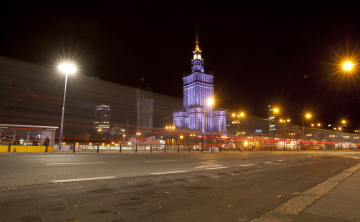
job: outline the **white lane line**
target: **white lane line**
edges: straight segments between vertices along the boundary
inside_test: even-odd
[[[205,168],[211,170],[217,169],[220,169],[229,168],[227,167],[215,167],[211,168]]]
[[[352,157],[355,159],[360,159],[359,157]]]
[[[175,160],[158,160],[154,161],[144,161],[150,163],[163,162],[168,162],[177,161]]]
[[[72,182],[85,181],[98,180],[109,179],[113,179],[117,177],[112,176],[108,176],[106,177],[101,177],[85,178],[70,179],[60,180],[52,180],[53,183],[61,183]]]
[[[242,167],[243,167],[255,165],[256,164],[244,164],[242,165],[238,165]]]
[[[205,165],[207,166],[202,166],[194,167],[194,169],[202,168],[215,167],[224,166],[222,165]]]
[[[92,164],[102,164],[107,162],[79,162],[77,163],[46,163],[46,165],[77,165]]]
[[[169,171],[171,172],[166,172],[156,173],[152,173],[150,174],[157,175],[170,174],[179,173],[183,173],[188,171]]]
[[[264,162],[262,163],[268,164],[275,163],[271,161],[267,161],[269,162]]]
[[[207,160],[217,160],[217,158],[202,158],[200,159]]]
[[[286,161],[284,160],[278,160],[276,161],[281,162]]]

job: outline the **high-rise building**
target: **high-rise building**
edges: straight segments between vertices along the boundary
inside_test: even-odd
[[[94,127],[96,130],[101,129],[103,133],[104,132],[109,132],[110,130],[110,123],[111,113],[111,109],[109,105],[100,105],[96,107],[95,112],[95,116]]]
[[[195,49],[193,52],[193,58],[191,61],[191,67],[192,73],[183,77],[183,109],[173,113],[173,125],[180,128],[197,129],[204,133],[204,130],[206,133],[219,132],[226,133],[226,110],[224,109],[215,108],[214,103],[209,101],[214,101],[214,85],[213,81],[214,75],[206,74],[204,70],[204,60],[202,57],[202,52],[199,47],[198,33],[196,29]]]
[[[152,91],[152,89],[144,86],[143,82],[145,78],[142,78],[139,88],[136,90],[137,94],[137,132],[144,136],[146,136],[147,131],[148,132],[152,132],[153,130],[153,109],[154,101]]]

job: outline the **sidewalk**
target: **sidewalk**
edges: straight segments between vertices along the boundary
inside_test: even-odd
[[[294,222],[312,222],[319,221],[323,222],[348,221],[354,222],[356,221],[360,221],[360,169],[357,169],[353,174],[348,177],[333,189],[329,192],[321,197],[315,202],[303,211],[299,216],[295,218]]]
[[[261,217],[253,220],[252,222],[287,222],[291,221],[300,222],[338,222],[343,221],[353,222],[360,221],[360,163],[348,169],[347,169],[312,188],[302,193],[302,194],[270,211]]]

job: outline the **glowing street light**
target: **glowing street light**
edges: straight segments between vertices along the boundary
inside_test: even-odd
[[[240,118],[244,118],[246,114],[243,112],[239,112],[238,114],[234,113],[233,112],[232,116],[234,119],[232,123],[232,124],[236,124],[238,125],[237,129],[238,128],[237,132],[239,132],[239,126],[241,123]],[[236,117],[237,119],[234,118]]]
[[[76,68],[74,64],[67,62],[59,65],[58,68],[60,72],[65,73],[66,77],[65,78],[65,82],[64,95],[62,111],[61,124],[60,130],[59,145],[59,150],[61,150],[61,145],[63,137],[63,125],[64,117],[65,103],[66,93],[67,83],[67,79],[69,74],[73,74],[76,72]]]
[[[214,100],[211,98],[209,98],[206,102],[205,100],[204,109],[204,148],[206,148],[206,128],[207,130],[206,123],[206,118],[205,113],[206,115],[205,109],[206,111],[206,106],[209,106],[211,109],[214,103]]]
[[[354,63],[350,61],[345,61],[347,62],[344,62],[342,66],[343,70],[347,71],[351,71],[354,67]]]
[[[271,119],[275,119],[275,113],[276,114],[280,112],[279,108],[272,108],[274,109],[270,109],[269,112],[269,118],[268,116],[269,124],[269,139],[271,139]],[[272,112],[274,115],[274,116],[271,116]],[[269,106],[270,108],[270,105]]]
[[[307,118],[308,120],[312,118],[312,114],[311,113],[306,113],[304,116],[306,120]],[[304,119],[304,118],[302,118],[302,122],[303,134],[304,134],[303,137],[305,135],[304,128],[304,123],[303,125]]]
[[[101,140],[103,140],[102,133],[102,129],[100,127],[97,131],[101,134]]]

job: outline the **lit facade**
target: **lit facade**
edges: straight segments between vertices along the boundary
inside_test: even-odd
[[[206,133],[219,132],[226,133],[226,110],[215,108],[214,103],[210,103],[209,101],[214,101],[214,82],[213,84],[214,75],[206,74],[204,70],[204,60],[202,57],[202,52],[199,47],[198,34],[196,33],[195,49],[193,52],[193,58],[191,61],[191,67],[192,73],[183,77],[183,109],[173,113],[173,125],[180,128],[197,129],[204,133],[204,130]]]
[[[111,110],[110,106],[106,105],[100,105],[96,107],[95,112],[95,117],[94,126],[96,130],[100,129],[104,132],[110,131],[110,126]]]

